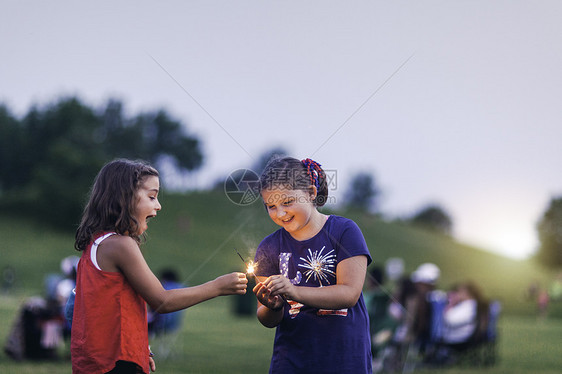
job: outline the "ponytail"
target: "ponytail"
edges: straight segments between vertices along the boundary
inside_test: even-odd
[[[313,202],[317,206],[323,206],[326,202],[328,194],[328,190],[326,178],[326,174],[319,163],[309,158],[307,158],[301,161],[307,170],[307,174],[309,175],[311,184],[315,186],[317,191],[317,195]]]

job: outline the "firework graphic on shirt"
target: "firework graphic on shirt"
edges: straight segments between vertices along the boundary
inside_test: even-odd
[[[300,259],[305,262],[297,266],[307,269],[304,273],[307,283],[312,276],[315,281],[318,281],[321,288],[323,285],[323,281],[329,285],[328,276],[336,277],[334,272],[336,260],[336,255],[331,253],[335,252],[332,250],[325,254],[322,254],[325,248],[325,245],[321,250],[312,252],[310,248],[308,250],[309,254],[306,258],[300,257]]]

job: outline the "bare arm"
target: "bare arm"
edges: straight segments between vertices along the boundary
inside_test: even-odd
[[[362,255],[348,258],[338,263],[336,270],[337,284],[324,287],[314,287],[294,286],[288,279],[281,275],[276,275],[268,277],[263,284],[270,292],[272,296],[283,295],[287,298],[315,308],[334,309],[350,308],[356,304],[361,294],[366,273],[367,263],[367,257]]]
[[[256,277],[260,282],[254,287],[253,292],[255,293],[258,300],[257,307],[257,319],[266,327],[271,328],[277,326],[282,321],[283,315],[284,300],[279,296],[271,296],[271,293],[267,289],[262,282],[266,280],[266,277]]]
[[[224,275],[203,284],[191,287],[169,290],[165,290],[158,279],[150,269],[135,241],[128,237],[122,236],[114,236],[105,240],[98,249],[98,262],[101,268],[106,271],[119,271],[123,274],[136,292],[140,294],[152,309],[160,313],[166,313],[181,310],[218,296],[234,294],[244,294],[246,290],[247,279],[244,273],[232,273]]]

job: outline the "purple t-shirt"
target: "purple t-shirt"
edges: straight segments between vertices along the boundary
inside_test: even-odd
[[[328,310],[313,308],[290,300],[285,304],[283,321],[277,326],[270,369],[270,373],[305,373],[372,374],[368,315],[362,295],[352,308],[337,310]],[[320,232],[311,239],[301,241],[295,240],[285,229],[280,229],[265,238],[258,247],[255,259],[257,263],[257,275],[264,276],[283,274],[294,284],[299,286],[316,287],[336,285],[336,265],[345,258],[366,255],[370,264],[371,257],[364,238],[358,226],[351,220],[342,217],[331,215]]]

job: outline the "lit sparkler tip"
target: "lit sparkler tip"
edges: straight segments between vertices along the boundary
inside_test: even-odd
[[[246,273],[255,277],[255,273],[254,273],[257,266],[257,263],[255,263],[252,261],[251,260],[247,262],[241,255],[235,247],[234,249],[240,258],[244,263],[246,266]]]
[[[254,275],[255,269],[257,265],[252,261],[250,261],[247,266],[247,273],[250,274]]]

